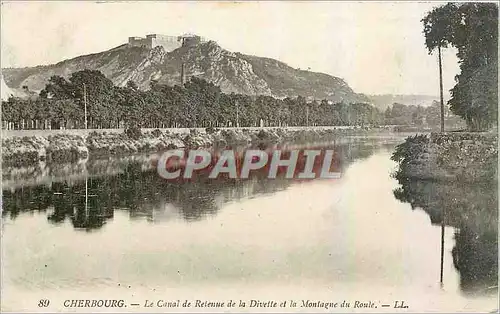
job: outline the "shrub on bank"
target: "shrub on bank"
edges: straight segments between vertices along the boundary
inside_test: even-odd
[[[88,157],[88,150],[85,142],[82,136],[76,135],[65,135],[60,134],[47,137],[50,145],[46,148],[47,156],[47,161],[51,162],[66,161],[74,161]]]
[[[85,158],[89,155],[86,145],[82,136],[74,135],[65,135],[59,134],[49,136],[46,138],[38,136],[18,138],[7,139],[3,141],[2,146],[3,151],[2,154],[3,161],[8,164],[21,165],[26,165],[35,163],[42,160],[49,162],[72,161]]]
[[[405,142],[397,146],[391,157],[391,160],[395,161],[403,165],[404,165],[420,157],[422,153],[424,153],[427,146],[429,142],[429,137],[426,135],[414,135],[416,136],[411,136],[406,139]]]
[[[151,134],[152,136],[156,137],[160,137],[164,134],[163,133],[161,130],[157,129],[156,129],[152,131]]]
[[[124,131],[127,136],[131,139],[137,140],[141,138],[142,134],[142,133],[141,129],[137,126],[129,126],[131,127],[127,127]]]
[[[242,131],[243,130],[234,129],[230,129],[228,130],[222,130],[220,133],[223,139],[226,143],[231,145],[238,144],[247,144],[250,140],[251,142],[251,137],[247,134]]]
[[[215,128],[214,128],[210,126],[211,127],[207,127],[205,130],[206,133],[209,134],[213,134],[217,132],[219,130]]]

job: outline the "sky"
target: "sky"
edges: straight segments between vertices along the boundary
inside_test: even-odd
[[[214,2],[175,1],[171,2],[131,1],[94,2],[90,1],[25,1],[3,1],[1,9],[1,67],[20,67],[54,63],[81,55],[103,51],[125,43],[129,36],[144,36],[151,33],[178,35],[185,33],[194,33],[216,41],[224,48],[231,51],[278,59],[293,67],[330,74],[344,79],[357,92],[369,94],[414,94],[439,95],[439,85],[437,52],[430,55],[425,47],[421,20],[428,11],[443,2],[352,2],[316,1]],[[453,87],[458,68],[454,49],[448,48],[443,52],[443,72],[445,92]]]

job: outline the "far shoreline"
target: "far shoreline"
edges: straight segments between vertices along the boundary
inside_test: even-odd
[[[8,131],[11,137],[2,132],[2,160],[4,166],[27,166],[35,164],[40,161],[51,163],[76,162],[90,158],[105,158],[111,156],[125,156],[140,153],[150,153],[173,148],[194,148],[233,145],[239,146],[269,144],[290,143],[302,143],[333,140],[348,136],[365,136],[395,135],[399,136],[418,133],[428,133],[428,131],[414,132],[394,132],[392,127],[379,127],[333,126],[331,127],[290,127],[286,128],[276,127],[219,128],[215,129],[207,128],[157,129],[142,129],[136,134],[128,134],[121,129],[77,130],[16,130]]]

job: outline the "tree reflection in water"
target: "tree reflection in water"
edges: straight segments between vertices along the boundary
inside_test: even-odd
[[[428,213],[433,224],[441,224],[444,209],[445,214],[444,223],[455,228],[455,246],[452,251],[453,264],[460,274],[460,281],[461,289],[464,293],[471,294],[489,292],[495,292],[498,288],[498,194],[496,182],[489,182],[470,184],[466,184],[459,182],[448,183],[438,182],[409,180],[404,178],[399,178],[400,188],[394,190],[395,197],[399,200],[411,204],[413,209],[420,208]]]
[[[114,214],[114,210],[128,210],[131,219],[146,219],[150,221],[162,221],[179,218],[189,221],[196,221],[216,214],[224,203],[261,194],[272,193],[285,189],[297,182],[278,175],[277,179],[267,179],[267,172],[252,172],[249,179],[239,180],[219,178],[215,180],[202,175],[188,181],[167,181],[159,177],[155,169],[145,169],[140,162],[132,161],[124,167],[122,173],[103,175],[89,171],[91,175],[85,179],[72,180],[69,174],[65,180],[47,185],[25,186],[3,190],[3,216],[8,215],[14,219],[22,212],[37,211],[48,211],[47,220],[55,225],[69,220],[76,229],[88,231],[101,228]],[[330,146],[339,154],[342,167],[346,167],[355,160],[367,158],[372,155],[374,151],[386,146],[375,141],[368,141]]]

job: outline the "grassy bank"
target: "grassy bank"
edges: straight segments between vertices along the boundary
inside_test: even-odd
[[[89,158],[97,158],[111,156],[155,152],[176,148],[194,148],[216,146],[251,145],[291,142],[295,143],[331,140],[347,135],[365,135],[388,132],[386,129],[369,130],[360,128],[356,129],[346,129],[302,128],[298,129],[275,128],[271,129],[209,129],[203,130],[193,129],[188,132],[173,132],[158,129],[144,132],[129,133],[123,132],[92,132],[85,134],[59,134],[43,136],[36,135],[30,136],[3,138],[2,143],[2,160],[5,165],[30,165],[40,161],[55,162],[71,162]]]
[[[432,133],[428,135],[420,135],[409,137],[397,147],[392,157],[393,160],[399,163],[399,168],[395,175],[399,179],[433,180],[470,182],[483,181],[497,181],[498,149],[497,143],[498,139],[497,133],[448,132],[450,133]]]

